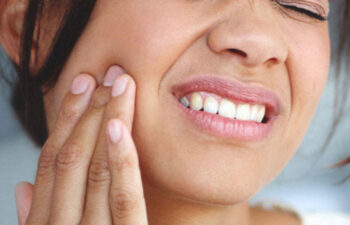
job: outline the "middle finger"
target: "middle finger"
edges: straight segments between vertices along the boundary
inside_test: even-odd
[[[108,223],[111,224],[111,220],[109,206],[109,192],[111,177],[109,166],[109,161],[108,157],[106,132],[101,132],[94,155],[92,159],[89,175],[86,206],[84,218],[83,220],[88,222],[88,224],[99,224],[108,218]],[[128,74],[124,74],[117,78],[113,86],[112,94],[112,98],[107,105],[103,121],[102,130],[106,130],[107,122],[113,118],[117,118],[124,122],[130,132],[131,131],[134,112],[135,94],[136,88],[133,80]],[[124,84],[123,81],[127,81]]]

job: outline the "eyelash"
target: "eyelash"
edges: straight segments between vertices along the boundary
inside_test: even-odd
[[[322,21],[326,21],[327,19],[327,18],[319,14],[309,10],[292,5],[283,4],[275,0],[272,2],[274,2],[280,6],[290,10],[292,10],[305,15],[316,19]]]

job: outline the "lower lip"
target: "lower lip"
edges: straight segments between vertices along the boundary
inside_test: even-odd
[[[238,120],[227,118],[214,114],[208,113],[208,112],[192,110],[184,106],[175,98],[178,106],[182,112],[184,112],[188,119],[201,129],[207,131],[211,134],[217,136],[226,137],[232,139],[255,142],[260,141],[267,138],[271,132],[273,124],[277,116],[269,119],[266,123],[262,123],[251,121],[246,121]]]

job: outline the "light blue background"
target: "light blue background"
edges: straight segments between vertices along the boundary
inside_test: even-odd
[[[331,74],[310,128],[300,148],[294,157],[283,171],[275,180],[256,195],[251,201],[252,203],[264,200],[270,200],[283,203],[288,204],[301,210],[318,211],[335,211],[350,212],[350,181],[340,185],[335,183],[350,174],[350,166],[340,169],[326,169],[327,165],[340,161],[350,155],[350,125],[349,100],[347,104],[347,111],[326,152],[322,154],[319,151],[329,131],[330,125],[332,121],[334,90],[333,75],[333,69],[331,69]],[[16,183],[20,181],[25,181],[34,182],[38,156],[40,153],[40,149],[36,148],[24,133],[8,103],[10,92],[9,88],[4,82],[0,82],[0,183],[0,224],[13,225],[17,224],[17,218],[14,195],[13,191]],[[14,72],[7,57],[0,47],[0,68],[6,69],[6,75],[10,77]],[[335,34],[334,27],[337,22],[334,12],[331,16],[331,28],[332,39],[335,40]]]

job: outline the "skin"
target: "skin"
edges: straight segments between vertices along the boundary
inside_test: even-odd
[[[44,166],[39,168],[34,190],[32,209],[29,214],[28,224],[49,222],[54,224],[59,217],[63,224],[82,221],[103,224],[146,224],[145,199],[149,224],[190,224],[258,224],[261,217],[265,221],[272,216],[249,209],[247,200],[276,176],[295,152],[308,128],[327,79],[330,51],[328,24],[290,10],[283,9],[269,1],[209,1],[135,0],[125,1],[99,0],[96,5],[87,27],[76,45],[55,86],[44,97],[45,107],[50,135],[42,151]],[[249,142],[214,136],[197,128],[182,117],[175,105],[169,104],[172,97],[170,88],[190,74],[199,72],[211,73],[257,86],[262,86],[276,93],[282,101],[281,112],[269,137],[260,142]],[[130,84],[125,95],[115,98],[110,96],[111,88],[101,85],[110,65],[120,65],[126,72]],[[16,26],[6,25],[3,20],[17,20],[23,12],[19,10],[2,17],[1,44],[16,63],[18,45],[10,31],[20,31]],[[78,96],[69,93],[73,79],[80,74],[89,75],[92,83],[88,92]],[[106,135],[107,123],[113,118],[124,127],[123,137],[120,144],[111,144]],[[53,32],[48,29],[40,42],[43,48],[32,50],[39,52],[39,68]],[[328,14],[328,0],[309,0],[323,9]],[[70,163],[54,163],[54,158],[66,155]],[[126,196],[129,207],[121,207],[117,196]],[[17,2],[9,0],[1,8],[6,11]],[[49,166],[45,166],[45,154],[52,148],[56,150],[49,154]],[[126,154],[123,162],[116,152],[121,151]],[[245,52],[246,56],[230,51],[235,49]],[[120,182],[122,187],[113,189],[113,184]],[[82,204],[85,200],[88,204],[84,210]],[[271,224],[278,224],[279,220],[272,220]],[[79,154],[71,154],[76,148]],[[52,208],[43,206],[51,204],[53,198]],[[49,171],[40,174],[40,169]],[[108,207],[113,209],[110,216]],[[33,72],[37,69],[33,64]],[[108,192],[110,184],[112,192]]]

